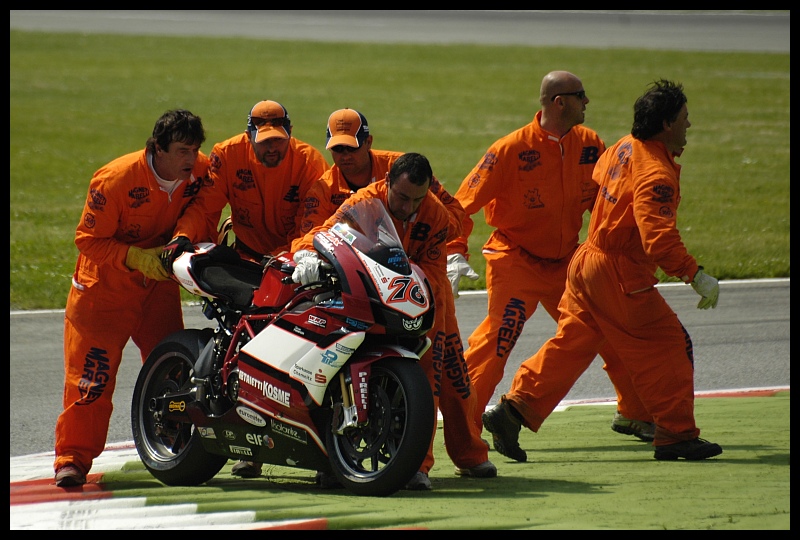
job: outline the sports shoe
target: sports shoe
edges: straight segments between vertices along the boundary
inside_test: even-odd
[[[337,478],[333,474],[320,471],[317,471],[315,478],[315,483],[322,489],[334,489],[343,487]]]
[[[420,471],[418,471],[405,486],[405,490],[431,490],[432,486],[429,478],[427,474]]]
[[[55,475],[55,484],[59,487],[73,487],[82,485],[86,483],[86,477],[75,465],[69,464],[59,468]]]
[[[482,419],[484,427],[492,434],[494,448],[501,454],[519,462],[523,462],[527,461],[527,455],[525,451],[520,448],[518,441],[521,428],[521,421],[514,415],[508,402],[504,401],[482,414]]]
[[[655,424],[652,422],[647,422],[636,420],[632,420],[625,417],[616,411],[611,424],[611,429],[618,433],[629,435],[633,435],[643,441],[650,442],[654,440],[655,430]]]
[[[468,476],[476,478],[493,478],[497,476],[497,469],[491,461],[486,461],[471,468],[463,468],[455,467],[455,474],[458,476]]]
[[[243,478],[256,478],[260,476],[262,472],[262,464],[258,462],[246,461],[239,461],[231,468],[231,474]]]
[[[672,461],[681,458],[692,461],[710,458],[721,454],[723,451],[720,445],[705,440],[700,438],[695,439],[668,445],[656,446],[654,456],[656,460],[665,460]]]

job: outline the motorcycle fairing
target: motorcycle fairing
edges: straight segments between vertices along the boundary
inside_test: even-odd
[[[291,418],[277,413],[272,409],[250,400],[240,400],[240,404],[219,418],[206,418],[196,425],[203,446],[213,453],[221,453],[232,459],[244,459],[276,464],[284,463],[288,466],[305,468],[311,470],[329,470],[328,454],[323,440],[312,419],[302,411],[294,411]],[[260,427],[245,421],[236,410],[250,410],[249,416],[259,415],[264,419],[265,425]]]
[[[337,224],[330,230],[317,233],[314,239],[314,245],[318,252],[331,263],[339,276],[347,276],[346,268],[364,268],[356,271],[357,280],[343,278],[341,290],[344,302],[365,322],[379,324],[383,332],[394,333],[390,330],[422,334],[428,331],[433,321],[433,306],[428,285],[421,277],[417,266],[409,263],[402,249],[385,239],[378,244],[371,246],[367,252],[361,250],[367,243],[358,232]],[[365,301],[366,297],[370,300],[369,312]]]
[[[240,352],[281,372],[286,373],[305,387],[315,404],[319,405],[323,402],[325,391],[329,383],[364,340],[366,332],[349,332],[324,347],[277,324],[273,324],[264,329],[243,347]],[[247,364],[240,364],[240,371],[247,371]]]

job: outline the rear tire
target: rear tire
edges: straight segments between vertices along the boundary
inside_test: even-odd
[[[339,419],[334,417],[326,432],[326,444],[332,469],[342,486],[357,495],[372,496],[388,496],[401,489],[419,469],[428,451],[435,423],[434,405],[431,387],[423,370],[417,362],[401,358],[385,358],[372,364],[369,380],[369,420],[365,426],[345,429],[342,435],[333,433],[332,425],[338,425]],[[335,402],[342,402],[338,384],[333,384]]]
[[[155,411],[150,410],[149,404],[152,398],[169,395],[192,387],[191,378],[202,347],[208,340],[208,333],[201,330],[184,330],[171,335],[159,344],[149,355],[138,376],[133,394],[131,417],[133,436],[137,451],[144,465],[154,477],[165,484],[175,486],[192,486],[204,483],[214,477],[228,461],[227,457],[209,454],[203,447],[199,434],[191,422],[178,422],[160,419]]]

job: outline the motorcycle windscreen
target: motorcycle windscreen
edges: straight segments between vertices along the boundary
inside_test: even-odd
[[[411,270],[407,255],[403,249],[401,240],[382,202],[377,199],[365,199],[358,201],[355,205],[344,208],[340,207],[340,221],[330,229],[343,238],[352,246],[367,257],[398,274],[409,275]]]

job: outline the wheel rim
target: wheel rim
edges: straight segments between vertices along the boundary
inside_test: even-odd
[[[185,390],[190,387],[193,370],[193,365],[186,357],[174,352],[170,352],[161,357],[150,371],[143,386],[144,391],[139,404],[140,414],[140,425],[141,431],[144,435],[143,440],[149,454],[156,460],[165,461],[172,460],[184,450],[190,441],[194,428],[192,422],[178,422],[159,418],[158,412],[150,410],[149,405],[152,399]]]
[[[333,444],[330,450],[338,456],[340,462],[351,476],[358,478],[365,479],[378,475],[392,461],[401,445],[405,433],[408,398],[403,387],[393,373],[375,366],[370,379],[370,411],[369,420],[365,426],[345,429],[342,435],[333,434]]]

